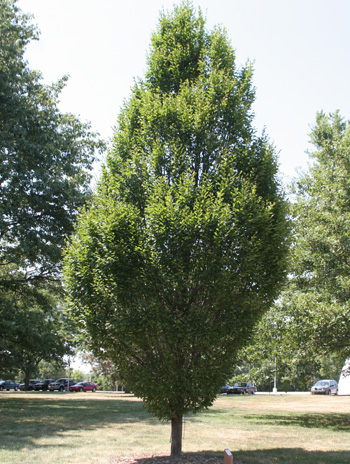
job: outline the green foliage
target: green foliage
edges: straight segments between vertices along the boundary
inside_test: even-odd
[[[18,369],[28,381],[38,370],[39,362],[44,361],[51,363],[60,363],[64,354],[72,351],[74,326],[67,318],[63,310],[49,294],[21,295],[21,293],[7,291],[5,299],[1,301],[0,306],[2,317],[0,323],[0,373],[5,376],[8,371]]]
[[[276,372],[278,390],[297,391],[307,391],[315,381],[321,378],[333,378],[338,381],[345,357],[344,353],[330,353],[321,346],[313,343],[310,325],[311,321],[307,321],[304,314],[305,309],[301,306],[300,301],[294,306],[289,305],[291,295],[285,290],[282,297],[264,316],[254,331],[253,342],[241,351],[239,366],[243,366],[243,380],[254,381],[260,390],[271,391],[274,385],[274,377]],[[235,374],[242,373],[236,368]]]
[[[315,150],[311,154],[313,162],[308,172],[301,175],[293,186],[294,200],[292,207],[294,241],[292,249],[289,283],[278,302],[260,323],[253,344],[244,354],[250,362],[259,367],[258,377],[262,380],[264,371],[270,371],[274,358],[278,358],[278,370],[288,381],[301,382],[308,386],[318,377],[333,373],[332,377],[338,378],[343,362],[349,355],[350,308],[349,303],[350,279],[350,179],[350,157],[350,125],[336,113],[328,115],[318,112],[315,124],[310,135]],[[323,359],[330,359],[333,355],[336,359],[337,372],[322,367]]]
[[[92,377],[98,384],[100,390],[115,390],[120,387],[121,389],[122,383],[117,368],[114,364],[110,359],[102,359],[95,356],[90,352],[84,352],[83,360],[91,365],[92,369],[91,371]]]
[[[70,233],[79,207],[84,204],[89,191],[90,171],[96,148],[100,145],[91,131],[89,124],[82,123],[73,115],[60,113],[58,106],[58,97],[68,78],[63,78],[51,86],[42,85],[40,72],[30,70],[24,56],[27,43],[39,37],[36,28],[32,25],[30,16],[23,14],[16,5],[16,0],[2,0],[0,4],[0,49],[1,53],[0,68],[0,264],[7,272],[1,272],[0,291],[14,285],[51,279],[57,277],[64,238]],[[26,270],[21,273],[12,273],[11,266]]]
[[[300,329],[309,337],[310,342],[324,351],[350,352],[348,339],[350,314],[349,300],[350,282],[349,252],[350,236],[350,204],[349,200],[350,184],[349,178],[350,126],[348,122],[344,122],[337,112],[328,116],[322,113],[317,114],[316,123],[311,132],[311,139],[316,149],[311,155],[314,161],[309,173],[302,176],[295,185],[296,201],[292,208],[295,219],[295,243],[293,255],[293,277],[289,294],[290,305],[296,308],[295,299],[298,298],[298,314]]]
[[[37,28],[31,23],[31,17],[21,12],[15,0],[0,0],[0,353],[2,360],[1,368],[16,369],[33,372],[41,359],[56,358],[62,355],[62,340],[56,333],[61,330],[60,311],[52,309],[52,295],[60,292],[60,280],[61,254],[66,236],[71,233],[78,210],[85,202],[89,194],[90,172],[96,149],[102,146],[90,129],[89,124],[81,123],[74,115],[61,113],[58,107],[60,93],[66,82],[66,76],[49,86],[43,84],[40,72],[31,70],[24,58],[25,49],[29,42],[38,38]]]
[[[66,377],[66,368],[65,363],[62,358],[61,359],[53,360],[47,361],[43,360],[39,362],[36,372],[32,375],[36,375],[40,379],[57,379],[62,377]]]
[[[65,260],[65,279],[74,316],[91,337],[94,352],[113,361],[133,392],[144,399],[149,410],[162,419],[178,418],[190,411],[196,412],[211,405],[220,387],[230,375],[237,351],[249,337],[255,324],[277,296],[285,276],[287,244],[286,205],[278,183],[275,153],[265,136],[258,137],[251,126],[254,92],[251,84],[252,66],[236,68],[234,53],[223,30],[218,28],[211,32],[206,31],[201,13],[197,17],[190,3],[184,3],[169,14],[162,13],[157,31],[153,35],[146,76],[135,85],[129,100],[122,109],[113,142],[98,190],[90,206],[81,214],[75,234],[68,245]]]

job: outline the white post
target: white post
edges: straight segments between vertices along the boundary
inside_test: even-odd
[[[68,357],[68,377],[66,390],[68,393],[69,389],[69,385],[70,373],[70,357]]]
[[[275,363],[274,380],[274,384],[273,393],[277,393],[277,359],[275,356]]]

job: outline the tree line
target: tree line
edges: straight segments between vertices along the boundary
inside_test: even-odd
[[[350,128],[337,112],[329,115],[319,112],[310,135],[314,148],[310,170],[299,176],[287,194],[279,179],[276,151],[265,133],[259,135],[254,128],[252,106],[255,97],[250,62],[240,68],[225,30],[219,26],[208,32],[203,15],[186,0],[171,12],[163,12],[152,36],[145,76],[136,82],[119,115],[112,142],[95,192],[90,191],[91,168],[96,153],[105,146],[88,124],[60,111],[57,100],[67,78],[47,87],[39,72],[31,70],[23,55],[27,44],[39,36],[29,17],[18,8],[15,0],[1,0],[0,45],[0,210],[0,373],[20,369],[28,380],[41,361],[58,362],[84,342],[102,362],[114,364],[122,381],[143,400],[151,413],[172,423],[171,456],[178,457],[182,449],[182,417],[189,412],[198,412],[212,404],[221,385],[237,374],[237,367],[249,366],[249,373],[264,382],[276,371],[290,381],[314,375],[327,365],[328,356],[347,356],[349,325],[349,188],[348,184]]]
[[[90,194],[91,167],[97,152],[103,145],[88,123],[84,123],[72,114],[61,113],[58,98],[68,78],[64,77],[51,85],[43,85],[40,72],[31,70],[24,56],[26,47],[30,41],[38,39],[38,31],[30,16],[22,12],[14,1],[1,0],[0,5],[0,197],[0,371],[2,376],[21,371],[27,383],[41,361],[61,362],[63,355],[71,353],[75,342],[75,328],[65,314],[61,278],[62,252],[66,236],[71,233],[79,210],[86,202]]]

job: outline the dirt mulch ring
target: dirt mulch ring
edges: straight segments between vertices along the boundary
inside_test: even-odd
[[[146,456],[132,457],[128,456],[122,457],[117,458],[112,461],[112,464],[171,464],[175,463],[182,464],[223,464],[224,460],[224,453],[222,458],[212,457],[207,457],[200,455],[191,454],[189,455],[183,454],[180,460],[172,461],[169,456]],[[235,464],[244,464],[236,460],[234,461]]]

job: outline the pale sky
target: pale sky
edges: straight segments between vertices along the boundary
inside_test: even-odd
[[[236,51],[238,65],[244,64],[248,59],[254,62],[253,82],[256,88],[255,127],[260,131],[264,126],[279,155],[280,172],[286,182],[296,175],[296,168],[307,168],[308,135],[317,111],[333,112],[338,109],[345,119],[350,119],[350,0],[193,0],[194,7],[200,6],[207,19],[207,28],[211,30],[218,23],[226,28],[233,47]],[[181,0],[19,0],[18,4],[25,13],[33,13],[41,33],[40,40],[29,45],[26,57],[30,67],[41,71],[47,84],[66,74],[71,76],[61,96],[61,110],[79,115],[83,121],[90,121],[94,130],[98,130],[104,139],[110,138],[121,106],[128,97],[135,78],[144,76],[151,35],[156,28],[161,9],[169,10]]]

